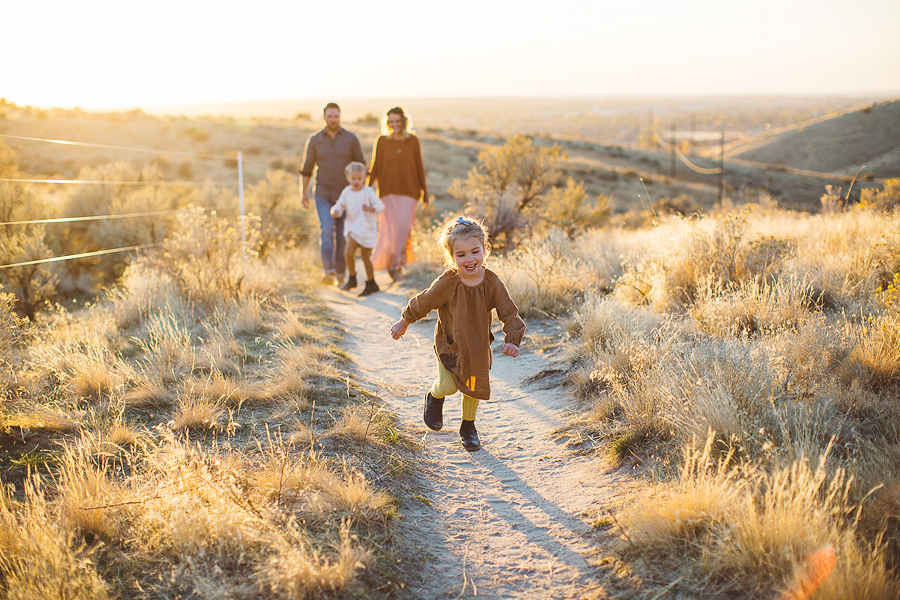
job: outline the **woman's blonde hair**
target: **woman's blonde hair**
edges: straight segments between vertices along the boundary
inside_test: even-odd
[[[436,245],[443,249],[443,263],[448,268],[456,268],[456,264],[453,258],[453,246],[454,242],[472,237],[478,239],[483,246],[485,258],[491,251],[487,230],[482,221],[464,216],[459,216],[445,224],[439,233]]]
[[[389,123],[390,115],[395,114],[399,116],[404,126],[404,131],[408,136],[414,133],[412,120],[405,113],[401,107],[393,107],[387,111],[383,119],[382,126],[382,135],[386,136],[390,135],[394,132],[390,127]]]

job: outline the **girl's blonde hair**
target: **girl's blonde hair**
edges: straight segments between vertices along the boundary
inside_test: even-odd
[[[456,264],[453,258],[453,246],[454,242],[472,237],[478,239],[484,247],[485,258],[491,251],[487,230],[482,221],[464,216],[459,216],[445,224],[438,236],[436,245],[443,249],[443,263],[448,268],[456,268]]]

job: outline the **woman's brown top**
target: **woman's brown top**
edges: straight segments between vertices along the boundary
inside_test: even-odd
[[[373,156],[369,176],[368,185],[373,186],[377,183],[378,195],[382,197],[393,194],[402,195],[416,199],[427,198],[427,187],[421,147],[418,138],[411,134],[403,139],[396,139],[390,136],[378,136],[373,149]]]
[[[432,310],[438,310],[438,320],[435,330],[435,353],[442,364],[452,375],[457,386],[462,393],[471,397],[486,400],[490,398],[489,370],[492,364],[492,353],[490,345],[494,338],[491,332],[492,309],[496,309],[499,320],[503,323],[505,342],[520,346],[526,326],[504,284],[494,272],[486,268],[483,281],[475,286],[468,286],[460,280],[457,271],[448,269],[432,283],[429,288],[412,298],[402,312],[401,316],[406,322],[413,323],[423,318]]]

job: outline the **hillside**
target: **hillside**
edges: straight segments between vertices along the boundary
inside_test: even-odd
[[[735,158],[761,163],[811,171],[845,174],[855,174],[858,170],[877,178],[900,177],[900,100],[893,100],[874,104],[829,118],[815,120],[765,136],[748,145],[735,150],[730,154]]]
[[[155,115],[137,111],[125,113],[91,113],[77,110],[41,109],[5,104],[0,111],[0,143],[13,149],[22,175],[67,179],[76,178],[82,168],[118,160],[155,165],[165,180],[211,181],[231,188],[237,181],[237,151],[243,153],[245,186],[252,186],[264,178],[270,169],[296,174],[306,137],[321,126],[319,120],[304,113],[295,118],[192,117]],[[786,128],[777,129],[781,133],[757,140],[755,149],[744,145],[740,154],[727,150],[723,192],[737,204],[756,201],[761,191],[773,197],[782,208],[816,211],[826,185],[846,186],[856,172],[855,162],[844,160],[843,167],[835,170],[827,160],[829,151],[840,155],[844,148],[857,148],[852,156],[860,156],[869,147],[881,157],[875,177],[897,176],[900,153],[889,133],[899,131],[900,102],[873,105],[869,111],[818,121],[808,131],[830,131],[831,141],[805,143],[824,157],[819,165],[811,154],[796,169],[789,161],[791,157],[774,156],[774,148],[790,139]],[[562,135],[543,134],[535,137],[539,144],[559,144],[569,157],[562,175],[583,182],[590,196],[607,195],[615,212],[641,211],[663,198],[690,197],[697,206],[710,210],[718,200],[718,177],[694,173],[678,161],[673,179],[668,151],[578,139]],[[483,131],[435,124],[423,119],[417,131],[422,141],[430,189],[436,198],[434,217],[443,210],[456,210],[459,204],[447,191],[455,179],[465,179],[468,170],[477,164],[480,150],[505,143],[505,134],[499,131]],[[343,124],[359,135],[367,158],[379,129],[369,114],[354,118],[349,110]],[[692,158],[700,166],[718,167],[718,148],[712,148],[710,158]],[[869,143],[858,127],[851,125],[857,121],[868,123],[879,143]],[[32,138],[81,141],[89,145],[48,144]],[[840,141],[843,121],[849,123],[845,141]],[[747,109],[755,117],[773,117],[755,113],[752,106]],[[737,115],[735,122],[755,120]],[[868,161],[867,173],[877,163]],[[810,135],[799,129],[794,135]]]

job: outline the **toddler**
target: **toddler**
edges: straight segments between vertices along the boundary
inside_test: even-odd
[[[357,286],[355,256],[359,248],[366,273],[366,284],[359,296],[363,297],[378,292],[379,288],[375,281],[371,255],[377,239],[377,215],[384,210],[384,205],[371,187],[365,185],[367,170],[362,162],[351,162],[345,168],[345,174],[349,183],[342,191],[337,201],[330,209],[331,217],[338,218],[345,214],[344,233],[346,238],[345,255],[348,277],[345,283],[341,286],[342,290],[349,291]]]
[[[391,326],[391,336],[398,340],[411,324],[421,319],[434,309],[438,312],[434,349],[438,359],[436,380],[426,394],[423,419],[427,427],[436,431],[443,427],[442,412],[444,397],[462,391],[462,421],[459,432],[463,447],[469,451],[478,450],[481,446],[474,423],[479,400],[490,398],[489,372],[492,362],[491,342],[494,338],[491,332],[492,309],[496,309],[505,335],[504,354],[516,358],[525,330],[525,324],[500,277],[483,265],[489,249],[486,230],[481,222],[463,217],[459,217],[444,225],[437,242],[443,247],[446,269],[428,288],[411,299],[401,313],[401,319]]]

